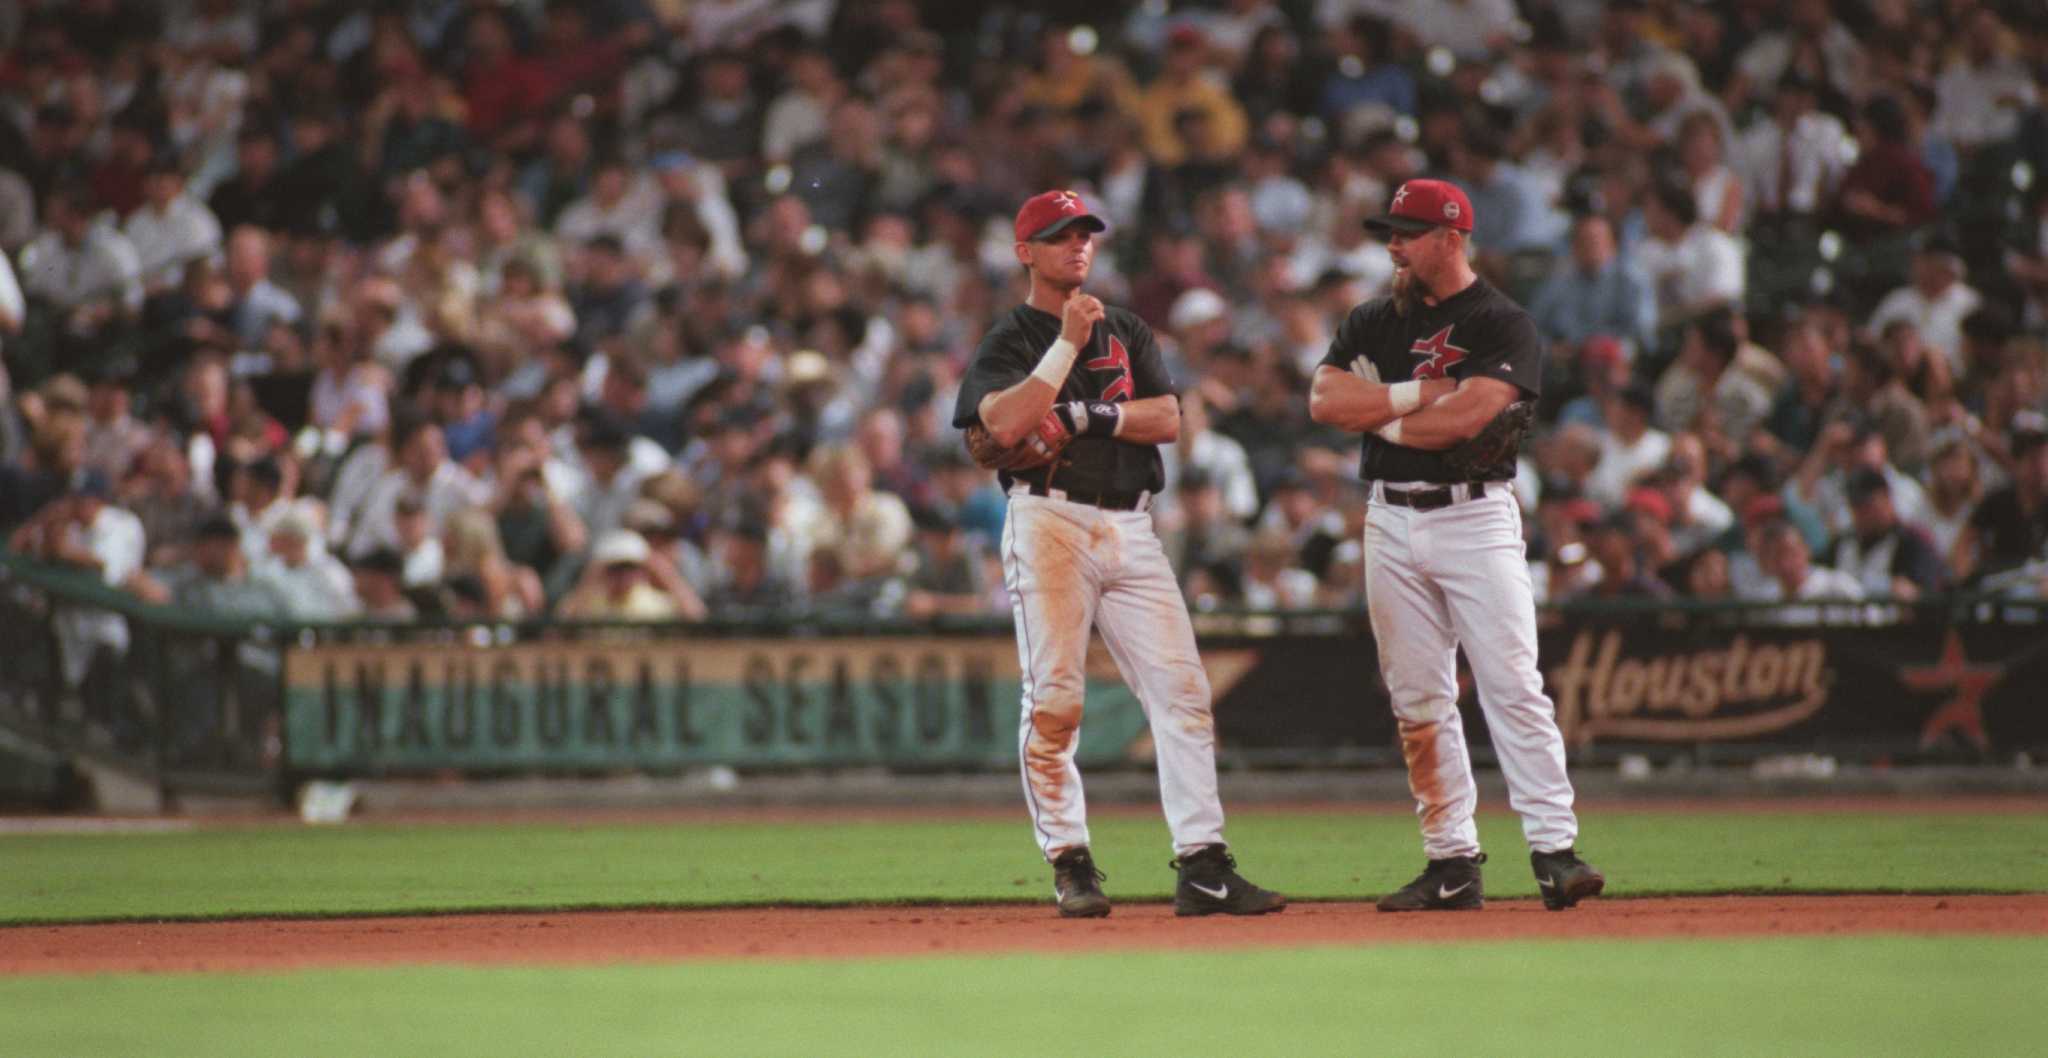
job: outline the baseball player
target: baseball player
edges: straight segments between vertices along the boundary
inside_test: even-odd
[[[1210,691],[1183,599],[1147,509],[1164,480],[1158,446],[1177,440],[1179,404],[1152,333],[1138,317],[1080,292],[1094,256],[1093,234],[1106,228],[1072,191],[1050,191],[1027,200],[1015,219],[1015,254],[1030,278],[1030,296],[985,335],[962,382],[954,417],[978,463],[996,470],[1009,499],[1001,545],[1006,584],[1012,599],[1023,686],[1020,741],[1024,791],[1039,847],[1053,868],[1056,907],[1066,917],[1101,917],[1111,911],[1090,851],[1081,778],[1075,763],[1091,629],[1098,630],[1154,732],[1162,799],[1175,853],[1177,915],[1257,914],[1281,910],[1286,899],[1241,878],[1226,847],[1217,786]]]
[[[1428,866],[1416,880],[1378,902],[1381,911],[1477,909],[1482,906],[1481,851],[1473,819],[1477,796],[1459,713],[1456,653],[1462,643],[1474,673],[1490,736],[1522,824],[1545,907],[1560,911],[1602,891],[1605,878],[1574,851],[1577,828],[1561,736],[1538,669],[1533,599],[1517,503],[1509,485],[1543,372],[1543,346],[1529,313],[1475,274],[1467,258],[1474,213],[1466,193],[1448,182],[1418,178],[1397,189],[1386,215],[1366,222],[1385,238],[1396,269],[1393,293],[1355,308],[1342,323],[1313,379],[1311,414],[1316,421],[1362,433],[1361,477],[1371,486],[1364,534],[1365,580],[1371,621],[1417,805]]]

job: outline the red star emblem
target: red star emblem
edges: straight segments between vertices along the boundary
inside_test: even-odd
[[[1411,375],[1413,379],[1445,378],[1447,370],[1453,365],[1461,361],[1469,354],[1469,350],[1450,344],[1449,340],[1453,327],[1447,326],[1428,338],[1414,342],[1411,346],[1411,353],[1428,358],[1416,367]]]
[[[1981,751],[1989,748],[1989,741],[1984,729],[1982,703],[1985,696],[2002,678],[2005,666],[1970,663],[1965,653],[1960,634],[1951,628],[1939,658],[1934,664],[1901,670],[1901,680],[1908,688],[1919,691],[1953,689],[1953,696],[1926,719],[1920,739],[1920,748],[1928,749],[1950,730],[1956,730]]]

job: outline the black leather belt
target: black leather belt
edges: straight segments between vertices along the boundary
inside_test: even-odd
[[[1054,488],[1050,490],[1040,483],[1025,483],[1029,494],[1041,497],[1047,497],[1119,511],[1132,511],[1141,509],[1146,504],[1150,494],[1146,492],[1092,491]]]
[[[1380,491],[1386,502],[1391,505],[1425,511],[1438,509],[1449,506],[1458,501],[1455,486],[1445,486],[1397,490],[1383,486]],[[1476,499],[1485,495],[1487,486],[1486,482],[1473,482],[1465,486],[1469,491],[1466,499]]]

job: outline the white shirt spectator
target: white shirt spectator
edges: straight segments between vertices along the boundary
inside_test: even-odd
[[[140,309],[144,296],[140,266],[131,243],[107,222],[91,224],[79,245],[70,245],[57,231],[46,231],[23,249],[20,258],[23,288],[30,294],[38,295],[65,310],[113,299],[132,311]]]
[[[1491,56],[1495,38],[1508,36],[1519,17],[1515,5],[1509,0],[1400,0],[1387,6],[1393,9],[1395,21],[1407,28],[1425,46],[1441,46],[1462,57],[1478,58]]]
[[[1237,440],[1212,429],[1195,436],[1185,460],[1179,445],[1161,445],[1160,450],[1164,462],[1166,486],[1159,499],[1167,501],[1155,506],[1155,511],[1171,510],[1177,503],[1177,491],[1184,466],[1201,468],[1218,487],[1224,508],[1231,516],[1241,521],[1249,519],[1257,511],[1258,499],[1256,481],[1249,464],[1248,454]]]
[[[272,554],[252,565],[252,578],[272,583],[286,602],[288,616],[294,619],[314,621],[346,619],[360,614],[361,604],[355,594],[351,572],[338,558],[323,549],[309,554],[304,562],[294,568]]]
[[[2033,79],[2023,65],[2004,60],[1975,65],[1959,59],[1942,72],[1935,84],[1938,102],[1931,120],[1931,134],[1965,150],[2011,139],[2025,111],[2035,102],[2036,91]]]
[[[135,250],[145,287],[152,289],[175,285],[181,281],[186,264],[218,254],[222,246],[222,232],[219,222],[209,208],[186,194],[179,194],[160,212],[146,202],[130,215],[123,231]]]
[[[673,460],[659,444],[643,436],[634,436],[629,444],[626,460],[608,485],[598,483],[580,458],[562,459],[569,479],[559,491],[583,519],[593,539],[619,527],[626,509],[638,498],[641,483],[673,467]]]
[[[1693,309],[1716,302],[1739,303],[1745,291],[1746,280],[1740,247],[1732,236],[1704,221],[1695,224],[1674,244],[1647,236],[1636,249],[1636,262],[1655,290],[1661,314],[1681,315],[1670,310]]]
[[[1654,428],[1648,428],[1632,443],[1623,441],[1610,431],[1603,433],[1599,442],[1600,460],[1585,482],[1585,494],[1606,509],[1618,508],[1628,489],[1639,476],[1663,466],[1669,457],[1671,446],[1669,434]]]
[[[1808,215],[1818,212],[1823,201],[1830,196],[1857,156],[1858,148],[1841,121],[1829,113],[1815,112],[1799,116],[1789,134],[1774,120],[1755,121],[1743,133],[1734,158],[1749,189],[1754,212],[1787,212]]]
[[[320,526],[324,519],[324,509],[320,501],[311,497],[284,498],[280,497],[260,511],[251,512],[240,502],[229,504],[228,516],[241,531],[241,548],[252,568],[270,555],[270,535],[285,518],[298,517],[308,526]],[[324,543],[316,531],[309,540],[309,551],[316,554],[326,553]]]
[[[1881,334],[1891,322],[1902,319],[1912,322],[1926,345],[1940,350],[1947,359],[1953,376],[1960,378],[1966,369],[1962,356],[1962,320],[1983,304],[1981,295],[1965,283],[1957,282],[1950,285],[1936,297],[1929,298],[1911,284],[1891,291],[1875,309],[1866,327],[1871,333]]]
[[[643,262],[653,260],[658,254],[661,244],[660,232],[665,203],[659,186],[646,174],[635,174],[629,180],[627,190],[618,200],[608,205],[602,203],[592,194],[573,201],[557,218],[554,234],[567,245],[580,247],[599,235],[610,235],[618,238],[628,255]]]
[[[490,498],[487,489],[457,463],[444,462],[423,486],[416,485],[402,469],[388,470],[378,481],[363,509],[360,523],[351,530],[348,555],[359,557],[381,547],[404,551],[396,523],[398,502],[402,496],[410,496],[420,501],[434,533],[438,534],[449,515],[464,508],[487,504]]]
[[[131,512],[104,502],[90,526],[70,526],[76,540],[99,560],[101,581],[110,587],[119,587],[141,568],[147,548],[142,522]],[[74,687],[83,680],[96,648],[103,647],[125,656],[131,642],[125,618],[116,613],[88,607],[65,607],[57,615],[64,673],[68,684]]]
[[[1791,32],[1776,32],[1761,37],[1739,54],[1736,61],[1737,72],[1745,76],[1750,84],[1752,98],[1769,98],[1790,65],[1800,42]],[[1865,60],[1862,46],[1850,32],[1838,22],[1831,21],[1821,35],[1820,50],[1828,81],[1834,87],[1852,95],[1859,93],[1864,75]]]

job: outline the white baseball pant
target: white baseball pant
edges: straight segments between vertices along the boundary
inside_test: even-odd
[[[1520,511],[1507,484],[1494,483],[1484,495],[1425,512],[1384,502],[1385,486],[1375,483],[1364,530],[1365,584],[1380,666],[1390,693],[1428,858],[1471,856],[1481,851],[1474,819],[1477,794],[1459,712],[1456,652],[1462,642],[1475,678],[1490,737],[1530,848],[1539,852],[1573,847],[1577,831],[1563,742],[1540,675],[1532,589],[1526,562]]]
[[[1075,758],[1083,709],[1086,659],[1092,628],[1099,631],[1124,680],[1137,696],[1152,730],[1164,812],[1176,855],[1222,841],[1223,815],[1217,790],[1211,693],[1180,588],[1147,511],[1113,511],[1065,500],[1012,492],[1002,538],[1002,561],[1015,619],[1022,679],[1020,750],[1023,785],[1038,844],[1049,862],[1065,849],[1089,844],[1085,799]]]

